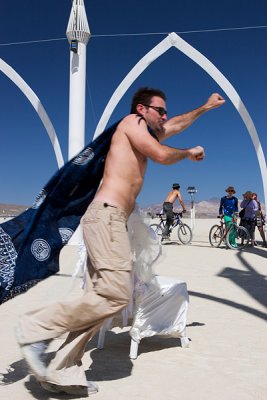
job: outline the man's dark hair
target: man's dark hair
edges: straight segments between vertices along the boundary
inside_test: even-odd
[[[157,96],[157,97],[161,97],[165,102],[166,100],[166,95],[160,90],[147,87],[143,87],[138,90],[134,95],[132,101],[130,114],[134,114],[137,112],[136,109],[137,105],[140,104],[146,105],[150,105],[152,97]]]

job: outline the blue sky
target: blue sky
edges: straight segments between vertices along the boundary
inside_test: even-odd
[[[218,2],[212,0],[194,1],[167,0],[163,2],[117,0],[85,1],[86,12],[92,36],[87,46],[86,143],[91,140],[98,121],[111,95],[131,68],[152,48],[170,32],[177,32],[181,37],[207,57],[226,77],[237,91],[251,115],[259,135],[264,152],[267,158],[266,112],[267,108],[267,92],[266,69],[267,53],[266,28],[250,29],[230,29],[260,26],[267,26],[267,4],[265,0],[226,0]],[[218,92],[227,98],[225,105],[204,115],[187,130],[164,143],[181,148],[202,145],[205,149],[207,158],[201,163],[193,163],[187,160],[171,166],[164,166],[149,162],[143,189],[137,200],[141,206],[162,202],[173,182],[180,182],[184,200],[189,199],[185,188],[193,185],[198,188],[196,201],[223,196],[228,185],[235,185],[238,198],[247,190],[257,191],[263,201],[263,191],[259,166],[252,142],[244,124],[231,102],[209,75],[184,55],[173,48],[158,59],[139,77],[127,92],[116,108],[110,123],[127,114],[132,95],[139,87],[147,85],[160,88],[166,92],[169,117],[186,112],[204,103],[211,93]],[[71,0],[14,0],[1,4],[0,29],[0,57],[20,74],[41,100],[55,128],[65,160],[67,161],[68,131],[69,52],[65,34],[71,7]],[[57,162],[47,134],[35,111],[26,98],[10,80],[0,73],[0,140],[0,166],[1,170],[0,191],[0,203],[9,203],[30,205],[39,191],[57,169]],[[37,43],[15,44],[9,43],[38,41],[47,39],[62,39]]]

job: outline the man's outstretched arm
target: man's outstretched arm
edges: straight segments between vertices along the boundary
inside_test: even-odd
[[[183,149],[175,148],[161,144],[151,136],[147,129],[147,125],[143,119],[138,125],[135,115],[131,114],[125,118],[121,124],[121,128],[125,133],[129,140],[132,146],[141,154],[155,162],[166,165],[170,165],[178,162],[186,158],[192,161],[196,161],[197,162],[203,160],[205,156],[204,150],[201,146],[197,146],[192,148],[187,148]]]
[[[220,94],[214,93],[208,98],[207,102],[198,108],[184,114],[179,115],[167,120],[165,124],[164,123],[165,132],[161,134],[158,134],[159,140],[162,141],[173,135],[177,134],[181,132],[187,128],[197,119],[203,114],[212,109],[219,107],[225,103],[225,101]]]

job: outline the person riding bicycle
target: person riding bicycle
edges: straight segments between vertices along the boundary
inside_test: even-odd
[[[234,187],[229,185],[225,191],[228,193],[227,196],[223,196],[220,201],[219,214],[220,218],[224,218],[224,220],[227,226],[231,225],[234,214],[234,213],[238,212],[238,199],[233,195],[236,193]],[[235,240],[234,232],[232,235],[230,234],[229,240],[231,244],[235,247],[236,243]]]
[[[180,187],[179,183],[174,183],[172,186],[172,191],[170,191],[166,197],[164,202],[163,205],[163,211],[166,215],[166,223],[162,236],[162,241],[165,240],[163,239],[168,240],[170,235],[170,228],[173,224],[174,219],[173,206],[174,202],[178,199],[181,205],[183,210],[181,211],[186,212],[185,204],[184,204],[180,191],[179,192]]]

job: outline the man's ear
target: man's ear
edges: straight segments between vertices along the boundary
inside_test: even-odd
[[[144,113],[145,106],[141,104],[137,104],[136,109],[137,113],[141,114],[142,116]]]

